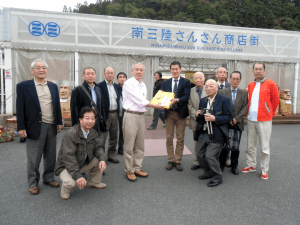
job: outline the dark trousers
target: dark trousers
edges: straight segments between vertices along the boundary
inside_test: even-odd
[[[230,152],[231,152],[231,157],[230,155],[231,162],[231,166],[232,170],[234,168],[236,169],[238,166],[239,153],[240,154],[239,148],[231,147],[229,144],[228,146],[227,146],[223,148],[219,157],[220,166],[221,168],[225,168],[226,162],[227,159]],[[241,132],[238,138],[238,147],[239,147],[241,138],[242,132]],[[232,142],[232,140],[228,140],[231,142]]]
[[[121,151],[123,151],[124,145],[123,129],[123,119],[124,113],[123,116],[119,116],[119,138],[118,145],[118,149],[119,153]]]
[[[165,119],[164,117],[163,110],[159,109],[154,109],[153,118],[152,124],[149,126],[156,128],[158,123],[158,122],[159,117],[164,124],[165,124]]]
[[[55,129],[57,129],[55,125],[46,123],[42,123],[41,128],[40,135],[39,139],[34,140],[34,139],[27,138],[27,176],[29,187],[39,186],[38,185],[40,178],[39,168],[42,156],[43,156],[43,166],[44,164],[43,181],[45,182],[49,182],[54,180],[54,171],[56,160],[56,134]]]
[[[199,136],[197,143],[197,157],[198,161],[205,171],[204,173],[212,177],[211,181],[222,181],[222,172],[220,168],[219,157],[221,151],[223,146],[223,144],[219,143],[215,143],[210,140],[208,134],[202,132]]]

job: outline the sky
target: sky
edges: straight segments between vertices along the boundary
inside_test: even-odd
[[[72,9],[73,10],[77,4],[78,3],[79,3],[83,4],[85,0],[51,0],[47,1],[43,0],[1,0],[0,3],[0,7],[18,8],[31,9],[50,11],[62,12],[64,5],[66,5],[69,9],[70,5]],[[97,2],[95,1],[97,0],[87,0],[88,4]]]

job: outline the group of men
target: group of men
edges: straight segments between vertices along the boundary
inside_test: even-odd
[[[62,180],[61,199],[69,199],[73,189],[77,186],[81,189],[85,188],[96,188],[101,189],[107,187],[101,180],[103,173],[106,168],[106,162],[120,163],[116,157],[117,153],[124,155],[124,162],[127,179],[133,182],[137,181],[137,177],[148,178],[148,173],[143,170],[145,125],[144,113],[147,107],[154,107],[154,118],[149,130],[155,130],[159,116],[166,127],[166,143],[168,158],[166,169],[170,170],[174,167],[179,171],[184,170],[181,164],[184,145],[186,118],[190,116],[189,126],[194,135],[194,146],[195,158],[192,170],[204,167],[204,173],[198,177],[202,179],[212,178],[207,186],[212,187],[222,184],[222,174],[226,162],[231,154],[231,167],[233,174],[238,174],[239,145],[244,125],[244,117],[248,107],[248,133],[247,166],[241,170],[245,173],[256,171],[256,148],[258,135],[262,147],[261,178],[268,179],[268,173],[270,154],[269,144],[272,126],[272,119],[279,101],[278,91],[275,83],[265,78],[265,65],[261,63],[254,64],[253,69],[256,81],[249,83],[249,103],[247,92],[238,88],[242,78],[241,72],[237,71],[232,72],[229,79],[231,86],[226,82],[227,72],[226,68],[219,68],[216,75],[218,82],[211,80],[206,81],[203,73],[197,71],[194,75],[195,87],[191,89],[191,85],[189,80],[180,76],[181,70],[181,62],[173,61],[170,66],[172,78],[162,82],[162,75],[159,71],[155,73],[155,83],[153,97],[158,90],[175,93],[168,110],[160,104],[153,105],[147,98],[147,89],[145,84],[142,80],[145,69],[143,65],[138,63],[133,66],[131,72],[133,77],[127,80],[127,75],[121,71],[117,76],[118,84],[114,83],[115,73],[114,69],[110,67],[105,68],[104,73],[105,80],[96,85],[96,70],[89,66],[83,70],[83,84],[73,90],[71,96],[71,113],[72,127],[64,137],[56,161],[56,134],[61,131],[62,120],[59,95],[57,85],[46,79],[48,65],[42,60],[38,59],[32,62],[31,71],[34,76],[33,80],[23,81],[17,85],[17,122],[20,138],[27,138],[27,175],[30,194],[39,194],[38,184],[40,179],[39,167],[42,156],[44,161],[43,183],[56,188],[60,186],[58,182],[54,180],[54,174]],[[174,152],[173,141],[176,126],[176,133],[177,141]],[[105,144],[109,134],[107,157],[105,153]]]

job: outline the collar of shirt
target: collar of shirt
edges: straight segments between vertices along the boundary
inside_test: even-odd
[[[196,92],[201,91],[199,90],[203,91],[203,86],[199,89],[196,85]]]
[[[40,83],[35,80],[37,79],[34,79],[35,86],[42,85],[47,85],[47,80],[45,80],[44,84],[40,84]]]
[[[258,82],[262,83],[268,78],[265,77],[263,78]],[[254,82],[257,82],[255,78]]]
[[[141,80],[142,81],[138,81],[134,76],[133,79],[134,77],[133,81],[136,85],[143,86],[143,81]]]
[[[235,89],[237,93],[238,90],[238,87]],[[234,89],[233,90],[231,86],[231,93]]]
[[[225,88],[225,85],[226,81],[225,81],[222,83],[220,83],[218,80],[217,83],[219,87],[221,84],[223,84]]]
[[[95,84],[93,87],[89,85],[88,86],[89,88],[93,90],[94,90],[95,86]]]
[[[179,82],[181,76],[179,74],[179,78],[178,76],[177,80]],[[176,82],[173,80],[175,80],[173,76],[172,78],[172,82]],[[178,84],[178,83],[177,82],[177,84]]]
[[[81,127],[82,133],[83,131],[83,136],[87,139],[89,133],[89,129],[86,133]]]
[[[107,85],[112,85],[115,83],[113,82],[111,83],[113,84],[111,84],[105,79]]]

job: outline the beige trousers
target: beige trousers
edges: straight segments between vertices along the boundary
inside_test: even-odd
[[[168,161],[170,162],[181,163],[184,146],[184,138],[186,123],[186,119],[182,119],[178,114],[179,113],[170,110],[167,118],[166,121],[166,136],[167,140],[166,141],[166,145],[168,156]],[[173,140],[174,136],[174,129],[176,125],[176,134],[177,142],[176,144],[175,155],[174,152]]]
[[[88,182],[92,184],[97,184],[101,183],[102,175],[102,173],[100,169],[99,168],[99,159],[98,159],[94,157],[92,161],[87,165],[81,168],[80,173],[82,174],[87,172],[90,171],[90,175],[88,179]],[[62,182],[61,194],[62,196],[66,194],[70,194],[72,191],[77,185],[76,181],[72,178],[72,176],[68,173],[66,169],[64,169],[59,175],[59,177],[63,183]]]
[[[251,166],[255,168],[256,168],[256,160],[257,142],[257,138],[259,139],[261,148],[261,170],[264,171],[268,171],[269,167],[270,157],[270,149],[269,144],[271,137],[272,125],[272,121],[266,121],[258,122],[248,121],[247,126],[247,135],[248,149],[246,150],[247,162],[247,166]]]
[[[141,170],[144,157],[144,146],[145,126],[145,122],[144,115],[133,114],[131,113],[125,112],[123,120],[123,125],[124,147],[124,153],[123,151],[124,157],[125,171],[128,172],[132,172]]]

